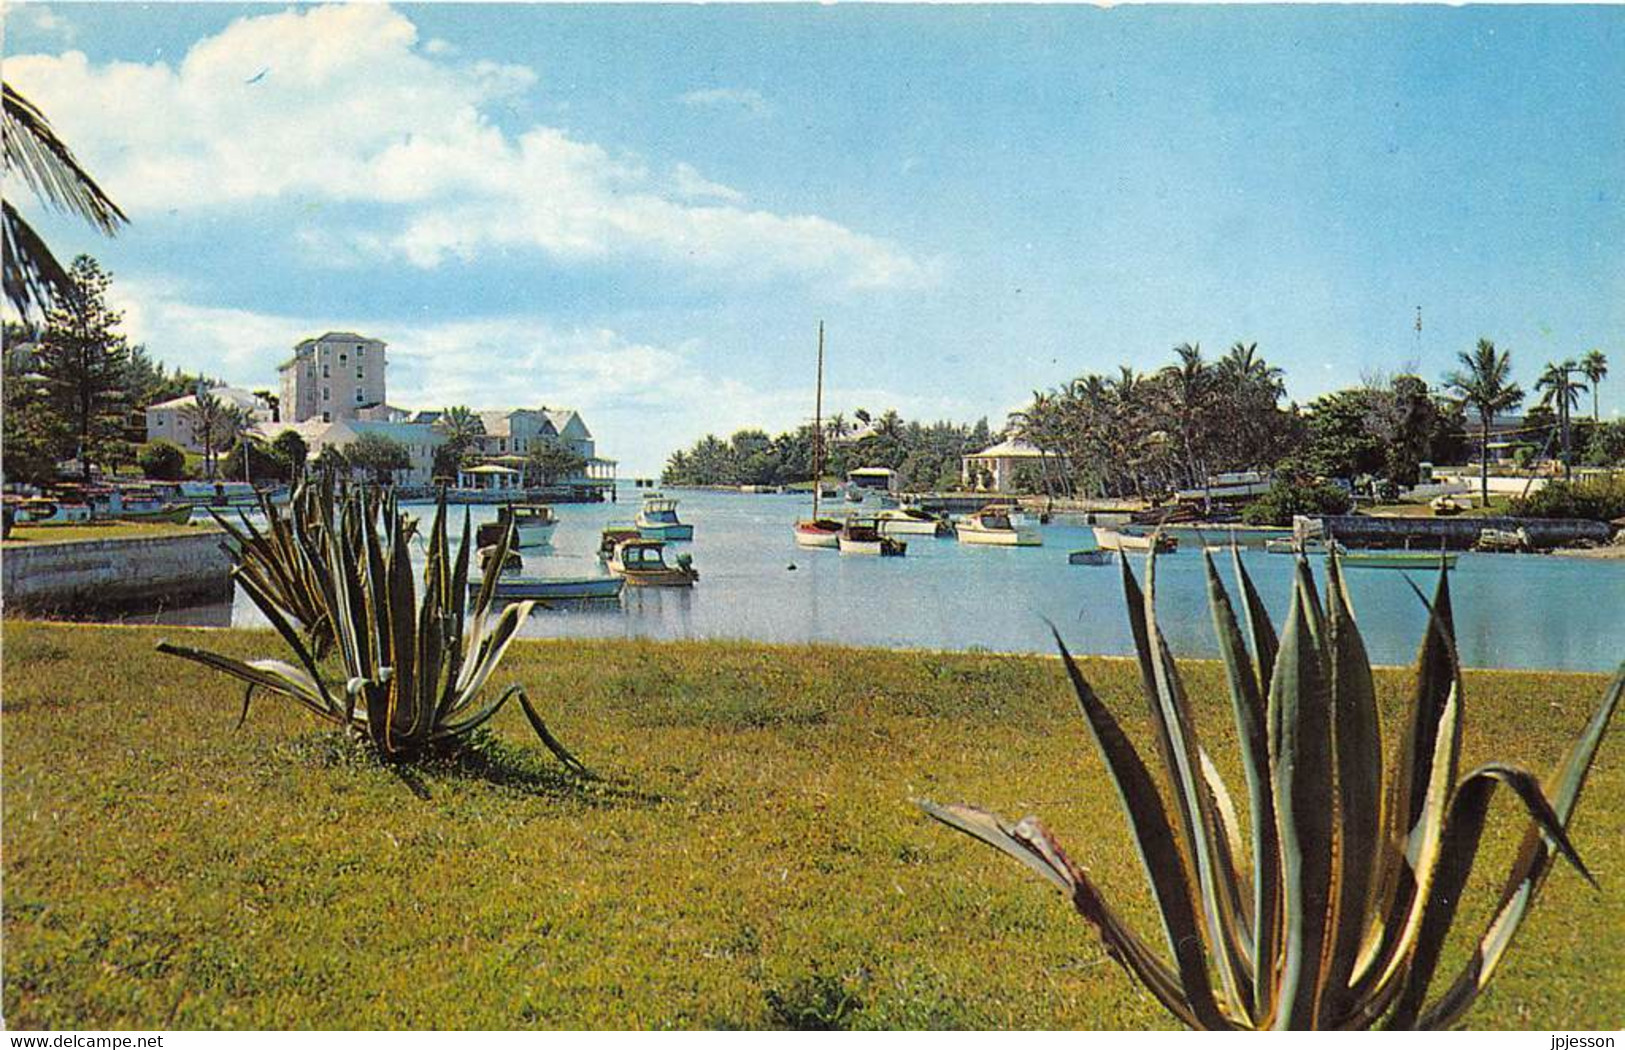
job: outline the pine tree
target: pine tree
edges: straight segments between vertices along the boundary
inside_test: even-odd
[[[69,270],[70,283],[65,293],[48,309],[43,334],[36,358],[36,369],[43,378],[43,396],[54,433],[57,457],[78,459],[83,480],[89,481],[92,462],[104,457],[104,450],[121,439],[127,374],[128,346],[124,335],[116,331],[123,316],[106,305],[106,294],[111,279],[93,258],[81,254]]]

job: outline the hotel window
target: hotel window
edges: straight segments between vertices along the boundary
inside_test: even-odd
[[[357,390],[355,394],[355,401],[360,404],[364,398],[363,391]]]
[[[364,353],[364,346],[359,344],[356,346],[356,350],[358,357]]]
[[[324,386],[322,389],[322,399],[325,401],[330,400],[330,388]]]
[[[355,375],[356,379],[360,380],[364,378],[362,368],[358,365]]]
[[[322,372],[323,378],[330,378],[330,366],[325,364],[322,367]]]
[[[322,418],[324,423],[331,423],[331,412],[324,411],[322,414]]]

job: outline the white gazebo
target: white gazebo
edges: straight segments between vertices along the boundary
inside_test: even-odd
[[[975,453],[962,456],[962,483],[966,489],[977,489],[983,487],[992,492],[1005,493],[1012,491],[1017,470],[1026,464],[1042,470],[1046,460],[1064,467],[1064,456],[1048,452],[1019,439],[1011,438]],[[982,487],[978,483],[983,474],[992,480]]]
[[[496,464],[485,464],[479,466],[458,470],[457,487],[464,489],[495,491],[521,490],[521,471]]]

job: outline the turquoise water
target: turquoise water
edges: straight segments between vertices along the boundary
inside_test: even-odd
[[[629,587],[620,605],[570,610],[537,610],[524,627],[526,636],[723,638],[935,649],[1053,652],[1047,621],[1053,621],[1076,653],[1131,654],[1117,567],[1070,566],[1067,551],[1095,545],[1088,528],[1060,524],[1043,526],[1044,547],[981,548],[930,537],[909,537],[906,557],[880,559],[795,547],[790,523],[810,512],[810,497],[678,491],[680,516],[697,527],[693,542],[672,544],[667,555],[689,550],[702,577],[693,591]],[[1474,667],[1611,671],[1625,655],[1625,563],[1556,557],[1463,554],[1451,578],[1463,662]],[[1406,582],[1407,574],[1431,594],[1432,574],[1374,570],[1348,571],[1357,617],[1375,662],[1409,664],[1426,621],[1426,612]],[[1158,559],[1159,619],[1177,654],[1216,656],[1200,552],[1190,549]],[[552,551],[524,551],[526,574],[561,575],[597,572],[594,552],[604,522],[629,518],[636,509],[636,491],[623,488],[620,504],[562,505]],[[1284,614],[1290,590],[1292,558],[1256,551],[1242,556],[1276,618]],[[231,618],[241,624],[258,618],[240,596]],[[476,507],[475,522],[494,518],[495,508]]]

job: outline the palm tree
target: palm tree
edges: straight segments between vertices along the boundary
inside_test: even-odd
[[[1600,383],[1608,375],[1608,364],[1606,355],[1599,349],[1593,349],[1585,354],[1578,366],[1590,384],[1593,397],[1593,423],[1600,422],[1598,398],[1598,390]]]
[[[210,480],[215,477],[218,452],[229,449],[236,440],[252,423],[247,411],[232,401],[221,398],[200,385],[191,404],[182,409],[182,414],[191,426],[195,440],[202,445],[206,471]]]
[[[1496,414],[1511,411],[1522,403],[1524,395],[1520,387],[1511,380],[1510,351],[1498,351],[1492,340],[1480,339],[1475,350],[1458,352],[1458,359],[1464,369],[1452,372],[1445,377],[1445,386],[1454,393],[1459,403],[1476,411],[1480,420],[1481,452],[1481,494],[1484,505],[1488,506],[1488,446],[1491,427]]]
[[[80,165],[66,145],[55,134],[41,111],[8,84],[3,85],[4,170],[8,174],[20,174],[38,199],[60,212],[78,216],[111,237],[128,219]],[[4,295],[24,318],[67,295],[73,286],[69,275],[44,241],[7,198],[3,205],[4,245]]]
[[[459,457],[465,452],[476,445],[479,438],[485,434],[485,427],[480,416],[464,405],[456,405],[445,408],[434,424],[445,436],[445,446],[452,448]]]
[[[1580,366],[1571,359],[1556,363],[1549,363],[1536,384],[1537,388],[1545,391],[1541,404],[1553,408],[1558,416],[1562,446],[1562,459],[1566,478],[1571,477],[1571,440],[1570,421],[1572,410],[1578,406],[1580,395],[1586,391],[1586,386],[1573,380],[1572,375],[1580,370]]]
[[[1209,365],[1203,360],[1199,344],[1184,343],[1174,349],[1178,362],[1163,369],[1159,375],[1168,385],[1173,401],[1172,407],[1180,437],[1187,483],[1194,485],[1206,478],[1207,473],[1197,453],[1204,442],[1213,375]]]

